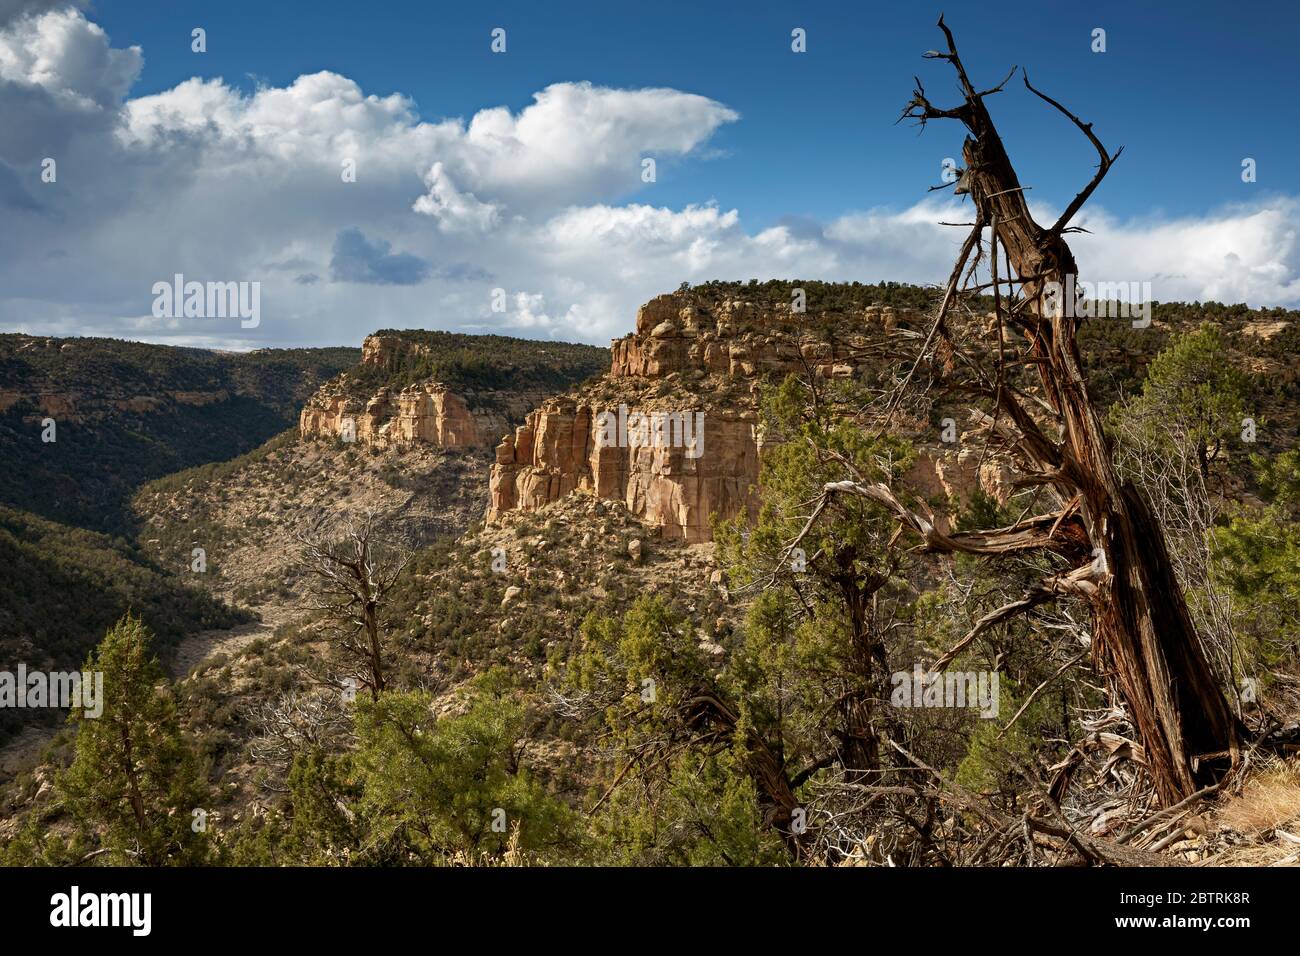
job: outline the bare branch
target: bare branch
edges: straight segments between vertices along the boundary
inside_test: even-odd
[[[1046,550],[1068,553],[1076,552],[1080,543],[1074,536],[1063,533],[1064,524],[1059,513],[1036,516],[1001,529],[948,533],[938,530],[934,516],[926,517],[914,511],[904,503],[884,483],[863,483],[842,481],[826,483],[823,488],[824,495],[851,494],[866,498],[884,507],[905,525],[922,538],[928,551],[938,553],[963,553],[991,556]]]
[[[1030,589],[1022,598],[999,607],[980,618],[972,630],[934,663],[933,670],[942,671],[968,646],[978,637],[992,627],[1060,596],[1069,595],[1080,597],[1091,597],[1095,592],[1097,585],[1105,579],[1105,573],[1091,563],[1066,573],[1052,576],[1043,580]]]
[[[1052,234],[1060,235],[1089,198],[1109,171],[1111,165],[1123,153],[1123,146],[1119,148],[1114,155],[1110,155],[1092,129],[1092,123],[1085,123],[1060,103],[1032,86],[1025,70],[1023,78],[1025,86],[1033,93],[1057,109],[1085,134],[1099,154],[1100,160],[1096,174],[1086,187],[1076,196],[1048,232]]]

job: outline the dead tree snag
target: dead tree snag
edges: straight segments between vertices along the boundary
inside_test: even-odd
[[[975,208],[974,230],[963,246],[918,364],[934,344],[952,350],[945,321],[974,256],[982,254],[982,232],[989,230],[997,325],[1018,329],[1024,340],[1018,355],[1008,355],[999,337],[997,379],[986,376],[974,390],[991,401],[995,413],[982,423],[1012,448],[1025,473],[1018,484],[1044,488],[1061,506],[1054,513],[1021,521],[1012,527],[957,534],[941,534],[931,520],[914,513],[885,487],[839,482],[826,486],[825,496],[848,493],[872,497],[920,537],[930,551],[1004,555],[1046,549],[1068,557],[1077,567],[1044,580],[1021,599],[981,619],[967,642],[987,628],[1057,596],[1070,594],[1088,601],[1093,612],[1094,663],[1126,706],[1160,799],[1170,805],[1195,793],[1237,757],[1242,731],[1207,663],[1167,552],[1163,531],[1137,489],[1117,476],[1098,410],[1088,396],[1077,340],[1080,319],[1053,294],[1078,270],[1065,238],[1072,221],[1106,175],[1119,153],[1109,154],[1090,126],[1024,79],[1026,88],[1070,120],[1100,155],[1096,173],[1049,228],[1034,222],[1016,173],[983,100],[1002,89],[1015,71],[995,87],[979,92],[969,80],[949,28],[939,19],[948,50],[925,54],[954,68],[963,99],[955,108],[935,107],[919,82],[903,115],[922,124],[938,119],[957,120],[967,129],[957,193],[969,196]],[[1044,404],[1058,434],[1030,413],[1030,398],[1006,385],[1006,369],[1011,361],[1036,367]],[[1010,276],[998,280],[999,248]]]

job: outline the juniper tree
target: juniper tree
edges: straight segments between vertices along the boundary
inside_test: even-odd
[[[925,54],[953,67],[962,99],[953,107],[936,106],[919,81],[901,117],[917,121],[954,120],[964,126],[963,163],[953,190],[973,203],[973,219],[918,357],[897,391],[900,403],[923,360],[939,366],[947,388],[976,398],[973,417],[1019,468],[1017,487],[1038,489],[1048,508],[1007,526],[950,534],[932,516],[916,511],[881,482],[846,481],[826,484],[824,497],[857,496],[882,504],[930,552],[978,554],[997,559],[1029,554],[1053,555],[1062,565],[1011,602],[984,617],[960,643],[964,647],[997,624],[1061,598],[1075,598],[1091,606],[1093,659],[1129,713],[1160,800],[1172,805],[1213,780],[1239,756],[1242,731],[1206,659],[1170,559],[1164,531],[1142,493],[1118,473],[1099,409],[1088,394],[1077,337],[1082,318],[1060,291],[1072,287],[1079,268],[1064,237],[1119,155],[1109,153],[1091,127],[1023,77],[1026,89],[1065,117],[1097,151],[1098,171],[1048,227],[1038,223],[984,100],[1004,89],[1014,70],[998,85],[981,91],[969,78],[952,34],[940,17],[947,49]],[[966,293],[991,293],[994,300],[991,355],[974,353],[953,335],[954,318],[962,313]],[[985,252],[985,233],[990,283],[973,289],[970,281]],[[1022,376],[1037,378],[1037,394],[1031,394]]]
[[[58,786],[76,829],[113,863],[172,864],[192,865],[205,861],[209,846],[206,830],[209,791],[198,757],[179,727],[174,699],[151,648],[152,635],[140,619],[129,613],[118,622],[89,656],[84,670],[103,673],[104,707],[100,717],[87,717],[75,709],[69,718],[76,730],[75,755]]]
[[[583,624],[584,649],[569,661],[560,698],[571,713],[601,714],[615,746],[607,783],[592,809],[617,858],[657,862],[767,862],[781,846],[788,861],[827,855],[828,845],[817,832],[820,819],[832,819],[836,785],[850,790],[878,782],[892,761],[881,749],[894,716],[887,712],[889,647],[908,604],[904,555],[890,544],[895,531],[889,512],[873,503],[850,500],[830,502],[793,554],[784,542],[808,521],[802,506],[830,479],[851,476],[895,483],[914,458],[910,443],[895,436],[869,437],[850,411],[865,399],[860,383],[838,382],[827,386],[793,376],[764,394],[762,423],[770,449],[762,464],[763,505],[754,521],[746,515],[713,526],[732,593],[750,604],[742,626],[702,642],[690,619],[658,599],[644,598],[620,618],[593,616]],[[826,807],[814,807],[802,789],[815,778],[829,796]]]

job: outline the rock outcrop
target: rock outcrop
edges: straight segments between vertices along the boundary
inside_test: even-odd
[[[953,448],[934,443],[917,445],[917,460],[902,478],[908,488],[925,499],[952,499],[968,501],[977,489],[1004,505],[1013,490],[1014,472],[1006,461],[987,457],[977,445],[962,441]],[[947,524],[945,515],[937,514],[936,520],[939,530],[945,532],[952,530]]]
[[[636,332],[612,343],[611,378],[661,378],[684,373],[694,377],[715,376],[730,380],[753,380],[764,374],[802,371],[811,366],[822,377],[852,376],[867,344],[902,323],[914,323],[916,313],[887,306],[869,306],[861,310],[810,315],[791,311],[787,304],[768,309],[743,300],[727,299],[710,308],[686,295],[678,293],[656,297],[638,310]]]
[[[459,394],[438,381],[422,381],[396,388],[383,384],[366,393],[360,376],[347,373],[323,386],[301,410],[299,428],[301,437],[341,437],[381,448],[422,443],[450,449],[488,448],[505,432],[522,421],[527,413],[547,396],[545,390],[465,390]],[[431,348],[395,335],[371,335],[363,343],[361,373],[379,381],[394,374],[403,363],[413,364]]]
[[[662,530],[663,537],[684,539],[690,543],[710,540],[709,517],[714,511],[727,518],[756,506],[752,488],[757,483],[762,445],[756,412],[715,409],[699,412],[701,429],[692,448],[682,443],[621,444],[603,441],[602,409],[570,399],[554,399],[529,415],[527,421],[498,445],[490,482],[489,520],[515,508],[533,511],[576,490],[603,498],[622,500],[630,511]],[[667,410],[644,406],[628,412],[626,418]]]
[[[665,536],[693,543],[710,540],[710,514],[728,518],[757,509],[756,487],[764,444],[759,423],[757,392],[764,377],[795,371],[828,379],[855,375],[865,366],[881,363],[871,348],[900,323],[918,324],[915,312],[880,307],[805,315],[782,305],[767,307],[733,297],[709,304],[688,292],[659,296],[639,309],[635,332],[612,343],[611,369],[605,377],[571,395],[547,401],[497,447],[490,482],[489,522],[514,509],[534,510],[576,491],[618,501]],[[680,425],[683,415],[699,421],[702,438],[692,447],[669,427],[654,435],[656,418]],[[636,423],[646,423],[638,437]]]
[[[394,396],[388,388],[382,388],[363,404],[345,395],[318,395],[301,411],[300,432],[304,437],[344,435],[346,421],[351,420],[354,439],[365,443],[379,445],[427,443],[450,449],[462,449],[487,445],[497,426],[506,424],[504,416],[484,414],[481,421],[475,417],[464,400],[439,383],[406,387]]]

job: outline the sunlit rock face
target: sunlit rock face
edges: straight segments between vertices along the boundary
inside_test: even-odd
[[[660,530],[661,536],[695,542],[711,540],[710,514],[726,518],[757,511],[759,467],[765,444],[757,413],[760,382],[792,372],[829,379],[856,375],[865,364],[880,364],[868,347],[902,323],[919,325],[919,315],[908,310],[872,306],[851,312],[820,314],[814,322],[784,306],[760,306],[736,297],[705,304],[689,291],[656,297],[638,310],[635,332],[613,342],[610,373],[570,395],[545,402],[498,445],[490,480],[489,522],[514,509],[534,510],[575,491],[622,502],[635,514]],[[687,447],[670,428],[662,438],[639,444],[633,436],[610,435],[609,421],[657,415],[701,416],[695,447]]]
[[[382,386],[364,400],[357,398],[343,378],[325,384],[300,412],[300,433],[302,437],[343,437],[380,448],[421,443],[452,449],[491,447],[503,433],[524,419],[528,411],[547,396],[540,390],[494,390],[455,392],[442,383],[430,381],[413,384],[396,391]],[[391,371],[400,359],[416,357],[427,348],[392,335],[371,335],[363,342],[362,365],[383,374]]]

